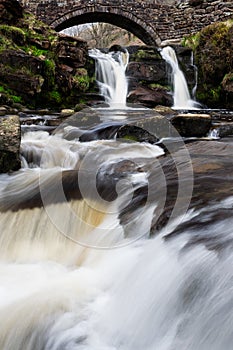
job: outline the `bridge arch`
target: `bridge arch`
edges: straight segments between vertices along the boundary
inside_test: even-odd
[[[65,29],[69,26],[93,22],[104,22],[112,24],[127,30],[134,34],[144,42],[150,45],[159,45],[162,41],[170,39],[180,39],[185,35],[195,33],[205,26],[216,21],[222,21],[233,18],[233,2],[228,0],[142,0],[42,0],[18,0],[41,20],[52,26],[57,30]]]
[[[108,8],[104,7],[104,9],[100,6],[86,6],[84,7],[79,7],[75,8],[70,11],[63,13],[50,22],[50,25],[57,31],[59,31],[75,25],[78,25],[88,23],[102,22],[111,24],[115,25],[132,33],[141,40],[147,45],[158,45],[161,41],[160,37],[154,28],[150,25],[145,23],[145,21],[136,16],[130,10],[125,10],[118,7],[114,8],[110,7]],[[46,10],[43,4],[39,4],[37,10],[41,17]]]

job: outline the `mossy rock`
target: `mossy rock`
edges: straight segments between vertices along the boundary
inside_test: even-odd
[[[198,69],[198,76],[197,99],[201,102],[210,107],[220,107],[225,108],[227,104],[227,98],[223,88],[224,85],[223,80],[226,75],[233,71],[233,57],[232,53],[233,49],[233,20],[229,20],[224,22],[216,22],[202,29],[201,31],[194,35],[188,36],[183,40],[183,44],[191,47],[194,51],[195,63]]]
[[[0,173],[5,173],[10,171],[14,171],[20,169],[21,163],[19,155],[21,136],[20,121],[18,116],[11,116],[9,117],[0,118]]]

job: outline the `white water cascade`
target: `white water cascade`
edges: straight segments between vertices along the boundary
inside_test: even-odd
[[[105,102],[109,104],[110,107],[115,108],[126,108],[126,99],[128,91],[128,84],[127,79],[125,75],[125,71],[127,66],[129,57],[128,52],[115,52],[113,51],[106,54],[97,49],[93,49],[89,51],[90,57],[94,58],[96,62],[96,79],[99,86],[101,95],[103,95]]]
[[[169,46],[166,46],[161,50],[161,54],[164,60],[171,66],[172,70],[173,95],[173,101],[174,99],[173,107],[177,109],[195,109],[200,108],[200,104],[199,104],[194,100],[192,100],[189,91],[187,83],[184,75],[181,69],[180,69],[176,54],[173,48]]]
[[[219,192],[226,195],[225,199],[217,197],[217,185],[213,197],[215,201],[206,202],[201,198],[196,198],[198,208],[188,209],[183,218],[184,228],[168,239],[166,227],[158,228],[154,237],[148,237],[158,206],[158,199],[167,181],[171,181],[165,192],[165,196],[176,191],[176,170],[182,168],[184,183],[178,189],[181,207],[185,206],[185,196],[188,191],[189,178],[184,178],[191,161],[185,158],[185,148],[173,147],[178,156],[170,161],[171,154],[166,158],[164,151],[159,146],[146,143],[132,143],[127,140],[96,140],[81,143],[75,133],[78,129],[73,119],[70,125],[65,121],[63,126],[51,135],[44,131],[28,132],[23,135],[21,145],[22,169],[14,174],[0,174],[0,350],[231,350],[233,342],[233,253],[232,249],[233,235],[233,218],[229,214],[233,207],[233,199],[227,190]],[[119,163],[120,177],[114,188],[118,196],[116,200],[110,201],[104,200],[92,190],[98,176],[102,177],[105,186],[107,186],[106,173],[114,183],[116,176],[114,165]],[[207,164],[207,175],[204,184],[212,182],[208,171],[213,163],[196,164],[197,174]],[[148,185],[148,204],[143,206],[143,192],[136,192]],[[115,89],[110,89],[103,84],[109,101]],[[116,104],[124,102],[117,93],[113,99]],[[110,64],[110,70],[117,68],[108,57],[104,63]],[[77,182],[81,190],[89,194],[86,198],[79,194]],[[118,215],[126,209],[128,201],[130,205],[125,217]],[[169,208],[175,204],[167,196]],[[140,206],[134,205],[138,194]],[[181,168],[173,168],[180,161]],[[158,196],[153,197],[154,190]],[[65,138],[73,133],[73,137]],[[134,174],[134,164],[137,170]]]

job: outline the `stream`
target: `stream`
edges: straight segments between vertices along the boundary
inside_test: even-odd
[[[150,109],[130,105],[122,107],[118,99],[109,107],[87,108],[56,125],[57,116],[21,116],[22,130],[21,154],[22,168],[18,172],[0,175],[0,276],[0,316],[2,323],[0,330],[0,350],[227,350],[231,349],[233,340],[233,252],[232,212],[233,204],[233,145],[231,136],[219,138],[218,133],[201,139],[194,138],[182,139],[167,120]],[[143,125],[144,129],[159,139],[154,142],[136,142],[131,138],[119,137],[119,127]],[[216,112],[215,127],[221,124]],[[233,112],[223,112],[229,120]]]

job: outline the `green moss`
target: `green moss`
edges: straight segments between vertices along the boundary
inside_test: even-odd
[[[153,60],[160,59],[160,55],[159,54],[156,50],[150,49],[140,49],[134,53],[130,56],[130,60],[133,61],[140,62],[138,61],[148,60]]]
[[[154,89],[161,89],[166,91],[170,91],[170,88],[167,86],[165,86],[160,84],[154,83],[152,83],[148,85],[149,88]]]
[[[45,56],[45,58],[48,54],[48,50],[39,49],[35,46],[31,45],[32,46],[26,46],[21,48],[25,51],[25,52],[36,57]]]
[[[229,72],[229,73],[225,75],[223,81],[228,81],[233,82],[233,73],[231,72]]]
[[[50,101],[51,99],[51,102],[57,104],[61,104],[62,100],[62,97],[60,93],[56,90],[51,90],[53,91],[48,92],[48,97]]]
[[[0,93],[7,93],[7,91],[4,86],[0,86]]]
[[[22,97],[20,96],[12,95],[11,98],[14,103],[22,103],[23,101],[22,102]]]
[[[47,59],[44,61],[45,67],[45,76],[48,89],[49,88],[53,87],[55,84],[55,68],[56,66],[54,60]]]
[[[183,45],[190,47],[194,52],[194,58],[198,71],[198,76],[197,99],[203,103],[210,107],[224,107],[224,95],[223,86],[226,81],[225,77],[231,72],[233,71],[232,38],[233,30],[233,20],[229,20],[224,22],[217,22],[207,26],[197,33],[198,34],[188,36],[183,39]]]
[[[198,101],[205,103],[212,107],[216,107],[220,105],[221,105],[221,100],[222,88],[221,86],[213,87],[209,86],[211,85],[206,85],[204,84],[201,90],[202,91],[197,91],[197,97]]]
[[[77,68],[76,74],[73,78],[73,80],[77,89],[82,92],[84,92],[88,91],[89,88],[91,83],[92,83],[94,78],[93,77],[89,77],[87,70],[83,68],[79,68],[78,70]]]
[[[25,32],[20,28],[12,26],[6,25],[0,25],[0,34],[11,40],[17,44],[20,45],[24,43],[26,38]]]
[[[126,135],[121,138],[127,140],[132,141],[136,141],[137,143],[138,140],[136,136],[130,135]]]
[[[198,46],[200,41],[200,32],[198,32],[198,33],[186,36],[182,39],[181,45],[187,47],[191,48],[194,52],[195,50]]]
[[[5,86],[1,85],[0,88],[0,93],[1,93],[5,94],[8,99],[15,103],[22,103],[23,101],[22,97],[15,94],[15,92]]]

